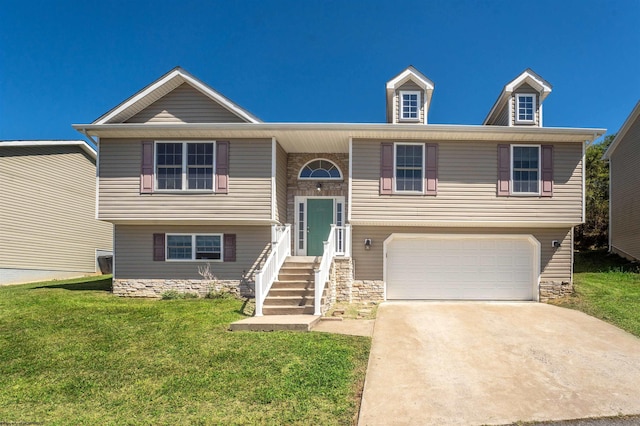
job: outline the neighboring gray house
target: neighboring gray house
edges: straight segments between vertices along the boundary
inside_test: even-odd
[[[634,108],[605,153],[603,158],[609,161],[610,184],[609,189],[609,250],[631,260],[640,260],[640,100]]]
[[[12,284],[43,280],[68,278],[97,273],[97,255],[112,252],[112,225],[95,219],[96,151],[83,140],[66,141],[0,141],[0,284]]]
[[[422,299],[541,300],[563,294],[572,289],[573,227],[584,222],[584,158],[586,145],[604,133],[604,129],[543,128],[542,105],[552,86],[529,69],[505,86],[483,125],[438,125],[427,121],[435,84],[412,66],[386,83],[387,123],[265,123],[178,67],[91,123],[73,125],[81,133],[98,139],[99,157],[98,218],[115,224],[115,294],[154,297],[169,289],[205,292],[207,287],[198,269],[209,262],[220,284],[249,292],[255,286],[258,313],[320,312],[334,301]]]

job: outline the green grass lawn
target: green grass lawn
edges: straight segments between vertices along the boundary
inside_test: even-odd
[[[640,337],[640,266],[625,260],[616,255],[608,254],[603,251],[591,251],[593,252],[576,253],[574,273],[575,295],[553,302],[557,305],[580,310],[586,313],[611,323],[635,335]]]
[[[230,298],[183,300],[142,300],[118,298],[109,293],[110,279],[96,279],[0,287],[0,422],[42,422],[46,424],[155,424],[352,424],[356,416],[370,348],[370,338],[319,333],[276,332],[264,333],[226,331],[229,323],[242,318],[242,301]]]

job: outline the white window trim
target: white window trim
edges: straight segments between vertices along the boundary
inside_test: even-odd
[[[534,124],[536,120],[537,95],[533,93],[518,93],[516,95],[515,118],[515,123],[522,124]],[[523,120],[519,119],[520,103],[520,97],[533,97],[533,101],[532,109],[533,107],[532,116],[532,120]]]
[[[421,92],[412,90],[399,90],[399,101],[398,105],[399,105],[398,117],[399,121],[406,122],[420,122],[421,98]],[[403,95],[417,95],[416,110],[417,115],[416,118],[407,118],[403,117],[403,101],[404,103]]]
[[[425,143],[399,142],[394,142],[393,153],[393,194],[418,195],[424,195],[424,183],[426,163],[425,147]],[[413,145],[422,147],[422,168],[421,173],[422,189],[421,191],[405,190],[398,190],[397,187],[396,171],[397,169],[397,145]]]
[[[216,165],[217,160],[216,151],[216,140],[191,140],[187,141],[183,140],[154,140],[153,165],[154,192],[167,193],[215,193],[215,187]],[[212,189],[188,189],[187,186],[188,182],[187,175],[187,144],[191,143],[209,143],[213,144],[212,186]],[[168,143],[178,143],[182,144],[182,189],[158,189],[157,170],[157,144],[166,144]]]
[[[337,205],[342,204],[342,227],[347,223],[346,218],[346,208],[345,197],[341,196],[336,197],[332,196],[295,196],[294,198],[295,210],[294,208],[295,221],[294,225],[295,231],[295,236],[294,240],[295,248],[294,252],[299,256],[306,256],[307,248],[307,236],[306,229],[303,235],[303,247],[300,247],[300,224],[299,220],[300,210],[299,206],[302,202],[304,205],[303,218],[304,224],[302,225],[306,228],[308,222],[307,215],[308,211],[307,200],[312,199],[331,199],[334,201],[333,206],[333,224],[336,224],[337,216]]]
[[[343,181],[343,173],[339,166],[335,162],[325,158],[318,157],[311,160],[305,163],[300,169],[298,176],[298,180],[304,180],[325,181]],[[337,169],[340,174],[340,176],[336,178],[332,177],[327,178],[305,177],[301,177],[301,174],[305,167],[311,163],[318,160],[325,161],[330,163]]]
[[[541,192],[541,187],[542,183],[541,176],[542,167],[541,162],[541,145],[531,144],[512,144],[510,147],[510,194],[514,196],[539,196]],[[513,153],[515,147],[534,147],[538,148],[538,192],[515,192],[514,189],[513,175],[514,173],[514,151]]]
[[[185,233],[166,233],[165,236],[165,262],[214,262],[218,263],[223,262],[224,258],[224,234],[216,233],[199,233],[195,234]],[[196,259],[196,236],[218,236],[220,239],[220,259]],[[191,259],[169,259],[168,246],[169,236],[191,236]]]

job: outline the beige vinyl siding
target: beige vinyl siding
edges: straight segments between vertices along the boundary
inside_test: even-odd
[[[276,159],[276,219],[281,223],[286,223],[288,219],[287,216],[287,153],[278,142],[277,146]]]
[[[95,219],[95,161],[77,146],[41,146],[37,147],[0,147],[0,268],[8,268],[92,273],[96,271],[96,249],[112,250],[112,225]]]
[[[259,260],[263,259],[269,248],[271,233],[270,226],[205,226],[115,225],[115,278],[122,279],[202,279],[198,272],[198,266],[206,265],[207,261],[153,261],[153,233],[187,233],[191,234],[210,233],[236,234],[236,262],[209,262],[214,275],[221,280],[240,280],[244,274],[251,279],[259,265]]]
[[[247,121],[234,114],[187,83],[184,83],[177,88],[155,102],[126,121],[128,123],[158,123],[162,122],[193,123],[228,123],[243,122]]]
[[[352,253],[355,271],[355,280],[383,280],[383,250],[384,242],[392,233],[459,234],[475,234],[490,235],[494,234],[527,235],[533,235],[541,244],[541,257],[540,262],[541,274],[540,281],[571,281],[571,262],[572,232],[571,228],[488,228],[438,228],[416,227],[389,227],[353,226],[352,231]],[[372,240],[371,250],[366,250],[361,242],[368,238]],[[550,245],[553,240],[559,240],[562,247],[555,249]],[[464,258],[459,260],[464,263]]]
[[[620,254],[640,260],[640,130],[640,117],[638,117],[615,149],[610,159],[611,192],[610,197],[610,219],[611,247]]]
[[[506,126],[510,125],[509,124],[509,103],[506,103],[503,107],[495,122],[493,125]],[[510,98],[508,102],[511,102],[511,98]]]
[[[524,196],[497,197],[497,143],[485,142],[463,142],[447,141],[439,143],[438,174],[438,192],[436,196],[409,195],[396,194],[390,195],[379,195],[380,164],[380,141],[367,141],[359,140],[353,142],[352,221],[396,220],[401,221],[450,221],[465,222],[480,221],[503,222],[555,222],[580,224],[582,220],[582,147],[580,143],[555,144],[554,149],[554,197]]]
[[[424,108],[424,98],[425,94],[423,89],[418,85],[414,82],[410,80],[405,83],[396,89],[396,93],[394,103],[395,103],[396,119],[398,123],[404,122],[401,118],[400,97],[400,91],[417,91],[421,94],[418,101],[419,111],[419,123],[425,123],[424,116],[425,113]]]
[[[141,141],[134,139],[102,139],[100,143],[99,217],[104,220],[144,220],[201,219],[208,220],[237,219],[241,220],[254,219],[271,220],[271,166],[272,144],[271,140],[230,140],[229,155],[229,194],[175,192],[169,193],[155,192],[151,194],[140,194]]]

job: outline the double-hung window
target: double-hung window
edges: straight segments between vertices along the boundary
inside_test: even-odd
[[[166,239],[166,260],[222,260],[223,247],[222,234],[167,234]]]
[[[420,91],[400,91],[400,119],[410,121],[418,121],[420,117],[419,116],[420,106],[419,108],[420,98]]]
[[[395,178],[395,192],[423,192],[424,176],[424,144],[405,144],[397,143],[395,146],[395,164],[394,168]]]
[[[536,94],[516,94],[516,122],[521,123],[534,123],[535,119]]]
[[[512,193],[517,194],[540,194],[540,146],[522,145],[512,145],[512,151],[511,155],[512,161]]]
[[[214,169],[214,162],[215,143],[211,141],[205,142],[175,142],[156,142],[155,158],[156,180],[156,189],[164,190],[213,191]]]

